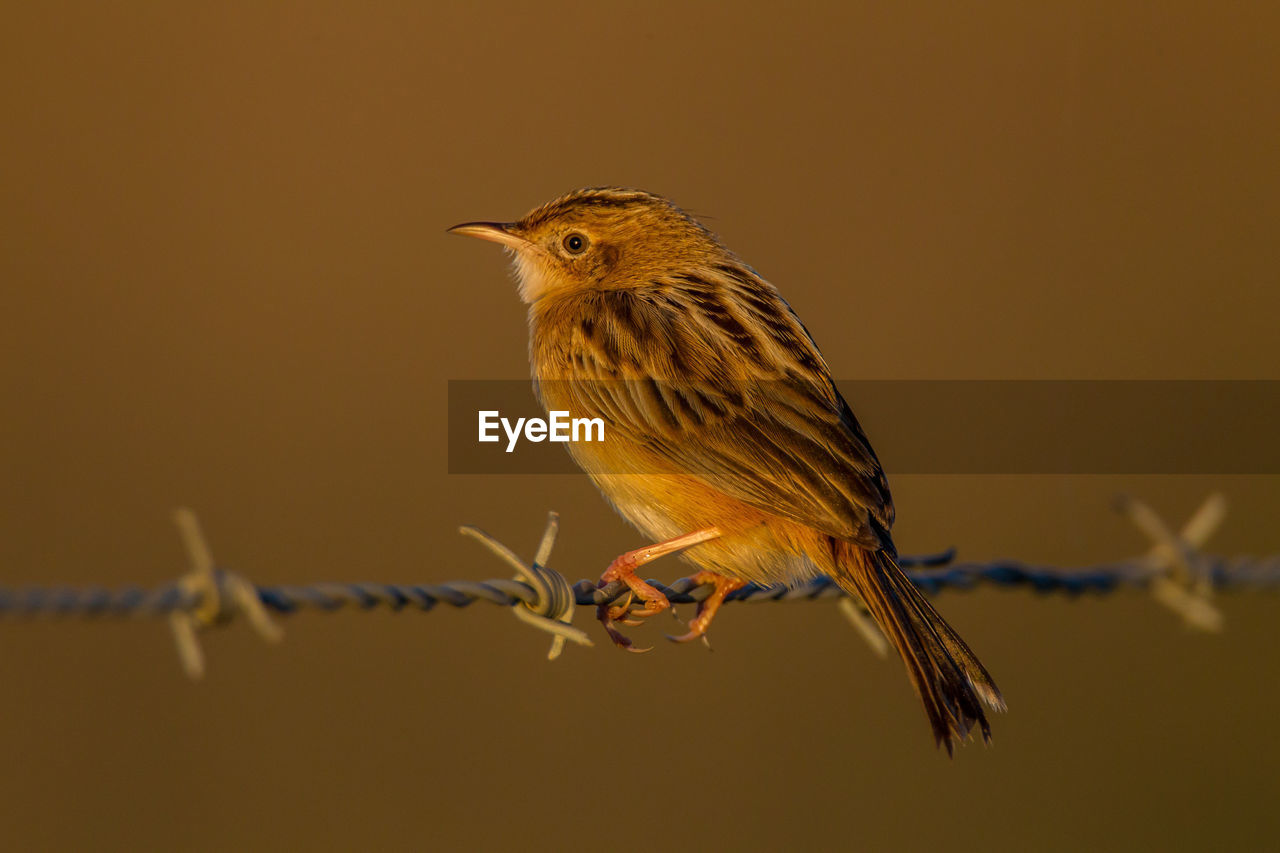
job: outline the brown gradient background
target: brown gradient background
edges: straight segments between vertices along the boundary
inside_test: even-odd
[[[639,542],[580,477],[448,477],[444,437],[446,380],[519,377],[525,371],[525,318],[496,249],[443,234],[458,220],[512,217],[570,188],[610,182],[659,190],[700,214],[789,297],[841,378],[1280,378],[1276,6],[1050,5],[702,7],[659,2],[610,7],[496,3],[434,8],[432,4],[9,4],[0,41],[0,287],[0,563],[4,583],[163,583],[184,567],[167,512],[182,503],[198,509],[219,560],[259,581],[482,579],[504,571],[454,529],[474,522],[529,554],[549,508],[563,513],[563,540],[552,563],[576,580]],[[266,648],[242,625],[206,637],[210,673],[199,685],[184,681],[163,623],[0,622],[0,809],[11,849],[958,849],[1252,849],[1275,843],[1280,776],[1277,596],[1263,593],[1225,595],[1226,633],[1196,636],[1139,593],[1078,601],[986,590],[938,601],[998,677],[1012,710],[994,721],[996,744],[939,756],[899,664],[876,659],[830,605],[727,608],[714,633],[716,652],[662,645],[646,657],[578,647],[547,664],[546,641],[500,609],[292,616],[283,645]],[[1280,479],[1261,477],[965,477],[897,477],[898,541],[908,553],[956,545],[967,558],[1005,556],[1068,565],[1117,558],[1145,545],[1108,507],[1115,492],[1135,492],[1179,520],[1211,489],[1226,490],[1234,511],[1213,544],[1222,552],[1275,552]]]

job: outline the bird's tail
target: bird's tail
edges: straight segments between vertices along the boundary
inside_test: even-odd
[[[961,637],[948,624],[909,579],[888,552],[867,550],[847,541],[833,540],[834,578],[841,588],[860,597],[903,659],[910,679],[923,704],[937,741],[951,753],[953,740],[967,737],[976,722],[985,741],[990,742],[990,728],[982,705],[997,711],[1005,710],[1004,700],[991,677]]]

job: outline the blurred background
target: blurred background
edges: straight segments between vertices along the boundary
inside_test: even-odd
[[[517,379],[527,374],[525,314],[497,250],[443,233],[464,219],[509,219],[574,187],[621,183],[664,193],[700,215],[786,295],[840,377],[851,379],[1279,379],[1279,134],[1275,4],[813,4],[741,5],[207,3],[14,4],[0,36],[0,584],[162,584],[186,568],[169,510],[196,508],[220,562],[260,582],[482,580],[507,571],[455,528],[479,524],[530,556],[548,510],[563,514],[553,565],[572,579],[597,575],[615,554],[642,544],[580,476],[448,476],[445,440],[448,379]],[[291,616],[283,645],[266,647],[243,625],[207,635],[208,677],[185,681],[163,622],[0,622],[0,809],[12,849],[818,849],[1261,849],[1280,831],[1276,594],[1224,595],[1225,632],[1199,636],[1140,592],[1074,600],[984,589],[936,602],[997,676],[1011,710],[993,721],[995,745],[939,754],[898,662],[876,659],[830,604],[726,608],[713,631],[715,653],[658,642],[662,624],[637,633],[658,645],[648,656],[574,647],[548,664],[545,639],[499,608]],[[1259,476],[910,476],[893,477],[900,549],[1080,565],[1142,553],[1147,543],[1109,507],[1117,492],[1142,496],[1178,525],[1212,489],[1225,492],[1233,508],[1211,551],[1275,553],[1280,478]],[[652,574],[674,579],[685,566],[664,560]]]

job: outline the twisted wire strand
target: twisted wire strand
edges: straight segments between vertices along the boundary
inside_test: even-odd
[[[557,658],[567,641],[592,646],[588,634],[570,625],[575,607],[611,604],[630,592],[617,580],[603,587],[585,579],[571,585],[547,564],[558,530],[558,517],[552,512],[533,561],[526,562],[498,540],[474,528],[462,529],[514,569],[516,578],[430,584],[320,583],[301,585],[255,585],[240,575],[217,567],[193,513],[183,509],[174,514],[193,568],[176,582],[153,588],[52,587],[0,588],[0,616],[121,617],[168,616],[185,671],[195,679],[204,673],[204,657],[197,638],[198,631],[244,619],[267,641],[278,641],[283,634],[268,614],[290,614],[303,610],[331,612],[346,608],[430,611],[439,604],[462,608],[479,601],[512,608],[519,620],[554,636],[548,658]],[[1225,517],[1225,500],[1212,494],[1177,534],[1147,506],[1129,499],[1118,506],[1153,542],[1147,555],[1072,570],[1011,560],[956,562],[954,551],[898,560],[910,578],[926,595],[981,586],[1026,587],[1040,594],[1106,594],[1123,587],[1148,588],[1155,600],[1178,614],[1188,625],[1208,631],[1221,628],[1222,616],[1209,600],[1215,590],[1280,588],[1280,555],[1228,558],[1204,553],[1199,549]],[[728,595],[726,602],[840,601],[841,610],[879,653],[885,652],[884,640],[857,601],[849,600],[831,577],[818,577],[793,586],[749,584]],[[712,587],[685,576],[669,584],[648,580],[674,604],[697,603],[710,594]]]
[[[346,608],[430,611],[439,604],[461,609],[478,601],[501,606],[535,605],[540,594],[527,582],[506,579],[425,584],[357,583],[320,583],[305,585],[256,585],[260,603],[275,614],[291,614],[303,610],[330,612]],[[908,577],[926,594],[971,590],[979,586],[1028,587],[1038,593],[1076,596],[1088,593],[1105,594],[1123,587],[1143,589],[1163,573],[1139,559],[1072,569],[1033,565],[1007,559],[991,562],[955,562],[936,568],[907,570]],[[175,583],[149,589],[131,586],[114,589],[98,587],[0,588],[0,615],[18,616],[151,617],[192,609],[201,597]],[[1280,588],[1280,556],[1257,557],[1198,556],[1214,590]],[[821,576],[795,586],[749,584],[728,595],[726,602],[786,602],[836,599],[846,595],[830,577]],[[626,594],[627,587],[618,581],[599,589],[592,580],[582,579],[571,585],[576,606],[595,606],[612,603]],[[696,586],[689,576],[667,583],[653,579],[647,581],[676,604],[696,603],[710,594],[711,585]]]

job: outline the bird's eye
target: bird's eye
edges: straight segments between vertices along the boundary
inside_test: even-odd
[[[567,252],[575,255],[580,254],[585,251],[588,246],[589,242],[586,236],[577,232],[571,232],[564,237],[562,241],[562,245]]]

